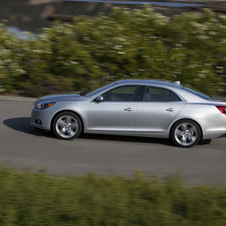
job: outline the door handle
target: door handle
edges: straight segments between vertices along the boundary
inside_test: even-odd
[[[170,108],[166,109],[166,111],[173,112],[175,110],[173,108]]]
[[[132,111],[132,109],[131,108],[128,108],[124,109],[124,111]]]

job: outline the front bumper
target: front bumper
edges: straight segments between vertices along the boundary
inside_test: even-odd
[[[45,130],[51,130],[51,122],[54,112],[49,110],[50,109],[39,110],[34,108],[31,113],[31,120],[30,124],[34,127]],[[40,120],[41,124],[37,122],[39,122]]]

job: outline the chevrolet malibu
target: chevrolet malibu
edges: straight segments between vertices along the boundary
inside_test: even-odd
[[[171,138],[175,145],[188,148],[193,146],[203,139],[211,139],[225,136],[226,132],[226,102],[214,101],[209,97],[193,90],[180,86],[179,82],[173,83],[151,80],[120,80],[85,95],[85,91],[79,94],[46,96],[37,100],[31,114],[31,125],[39,129],[53,131],[58,138],[70,140],[79,136],[81,132],[88,133],[135,136],[166,138]]]

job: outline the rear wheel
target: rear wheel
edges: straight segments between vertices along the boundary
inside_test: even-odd
[[[195,122],[191,120],[181,120],[174,124],[171,131],[171,138],[175,144],[176,145],[180,147],[190,148],[191,147],[195,145],[200,141],[201,137],[201,131],[199,125]]]
[[[67,140],[71,140],[79,136],[82,130],[82,124],[80,118],[75,114],[71,112],[62,112],[54,119],[53,124],[53,128],[52,128],[54,133],[58,138]]]

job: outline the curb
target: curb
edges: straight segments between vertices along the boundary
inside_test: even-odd
[[[34,103],[38,98],[21,97],[15,96],[1,96],[0,94],[0,101],[8,101],[21,102]]]

